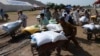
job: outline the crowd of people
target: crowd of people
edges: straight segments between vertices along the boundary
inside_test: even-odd
[[[44,8],[41,12],[40,14],[45,14],[44,15],[44,16],[48,21],[49,23],[49,20],[54,19],[57,21],[57,24],[61,18],[62,17],[64,17],[65,21],[70,23],[74,25],[79,25],[81,23],[85,24],[85,23],[89,22],[90,18],[90,11],[83,8],[78,7],[74,7],[72,8],[68,9],[70,8],[60,9],[55,8],[53,11],[53,12],[52,14],[49,8]],[[40,15],[40,16],[41,16],[42,15]],[[81,18],[82,18],[82,19],[81,20]]]
[[[90,20],[90,11],[81,7],[66,8],[60,9],[62,8],[55,8],[55,9],[51,11],[49,7],[45,8],[42,9],[44,10],[41,10],[39,15],[36,16],[38,17],[36,17],[40,25],[43,26],[44,29],[46,25],[51,24],[56,24],[60,23],[62,27],[65,34],[65,36],[72,36],[71,40],[78,46],[79,46],[77,40],[75,38],[76,33],[77,35],[77,31],[76,26],[81,24],[82,25],[87,24]],[[18,11],[18,20],[22,20],[22,26],[25,28],[27,25],[27,16],[22,12],[24,11]]]
[[[89,15],[89,11],[82,8],[75,7],[68,9],[70,8],[60,9],[55,8],[52,13],[50,10],[50,8],[46,7],[48,8],[44,8],[37,17],[36,17],[38,21],[40,24],[40,25],[45,26],[51,23],[54,24],[60,23],[63,29],[63,33],[64,32],[66,37],[70,36],[69,41],[69,43],[71,39],[75,44],[75,45],[79,47],[79,45],[75,37],[75,36],[77,33],[76,25],[79,25],[81,21],[82,24],[88,23],[89,17],[88,19]],[[83,19],[80,20],[81,16]]]
[[[90,17],[91,13],[90,10],[82,8],[83,7],[77,7],[73,6],[72,8],[61,8],[63,9],[59,8],[56,8],[52,10],[51,11],[49,7],[45,8],[42,10],[41,9],[39,16],[38,14],[36,18],[39,23],[40,26],[41,24],[42,28],[46,29],[46,26],[49,24],[60,24],[62,28],[61,32],[62,30],[64,35],[64,36],[68,38],[68,45],[71,40],[74,42],[75,46],[80,47],[80,46],[76,38],[77,31],[77,27],[75,26],[82,25],[86,24],[90,22],[91,22]],[[18,20],[21,20],[22,22],[22,27],[25,27],[23,28],[27,27],[27,19],[28,17],[23,13],[24,12],[20,10],[19,12],[18,10]],[[2,10],[4,9],[1,9],[0,12],[0,14],[3,21],[5,17],[6,19],[7,20],[9,16]],[[30,30],[33,26],[30,28],[25,30]],[[30,33],[33,34],[33,33],[34,32]]]

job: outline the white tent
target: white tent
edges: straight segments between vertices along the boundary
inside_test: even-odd
[[[35,7],[41,7],[39,5],[35,4],[33,4],[33,7],[37,8]]]
[[[28,2],[21,1],[11,0],[0,0],[0,8],[2,8],[6,11],[13,11],[24,10],[28,10],[32,8],[33,7],[32,4],[31,4]]]

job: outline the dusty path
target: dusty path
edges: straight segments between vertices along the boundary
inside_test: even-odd
[[[100,40],[97,42],[92,41],[92,42],[87,41],[85,33],[84,35],[83,32],[82,28],[78,26],[77,29],[78,29],[77,33],[78,31],[77,36],[77,41],[78,39],[80,46],[83,48],[80,50],[76,49],[76,46],[75,48],[73,44],[70,45],[67,51],[66,50],[62,50],[61,55],[64,56],[100,56],[100,52],[99,54],[100,50]],[[9,37],[7,37],[0,39],[0,53],[1,55],[0,56],[4,55],[9,56],[32,56],[31,50],[30,46],[29,39],[25,39],[25,40],[15,43],[11,43],[7,42],[12,38],[8,36]],[[25,12],[25,13],[28,17],[28,25],[32,25],[37,23],[36,16],[39,12],[40,11],[37,11],[33,12]],[[14,21],[17,20],[17,13],[10,12],[9,14],[10,16],[9,20],[10,18],[10,21]],[[55,56],[56,55],[56,51],[54,51],[51,56]],[[0,22],[0,24],[3,24],[5,22]],[[36,55],[34,56],[37,56],[37,52],[35,52]],[[2,33],[0,30],[0,35]],[[1,54],[4,53],[6,54]]]

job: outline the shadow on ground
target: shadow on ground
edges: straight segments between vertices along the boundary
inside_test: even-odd
[[[21,35],[21,34],[17,36],[12,39],[11,39],[7,42],[12,43],[17,43],[22,41],[26,39],[30,39],[24,35]]]
[[[75,38],[80,42],[85,44],[90,45],[92,44],[92,41],[89,41],[89,40],[78,37]]]
[[[74,55],[72,56],[93,56],[90,54],[81,47],[78,48],[76,47],[71,43],[69,47],[68,46],[68,51]]]
[[[96,38],[98,39],[95,39],[95,43],[96,43],[100,44],[100,38]]]
[[[89,42],[89,40],[78,37],[77,36],[77,40],[82,43],[89,45],[92,45],[90,44],[95,43],[100,44],[100,38],[90,40]]]
[[[9,21],[0,20],[0,23],[5,23]]]

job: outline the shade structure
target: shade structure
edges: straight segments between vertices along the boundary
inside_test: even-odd
[[[39,5],[35,4],[33,4],[33,7],[37,8],[35,7],[41,7]]]
[[[21,1],[13,0],[0,0],[0,10],[1,8],[4,9],[6,11],[13,11],[24,10],[28,10],[32,8],[33,8],[32,4],[28,2]]]
[[[100,0],[97,0],[93,3],[96,4],[100,4]]]
[[[0,2],[6,5],[13,5],[26,6],[33,6],[28,2],[21,1],[11,0],[0,0]]]

